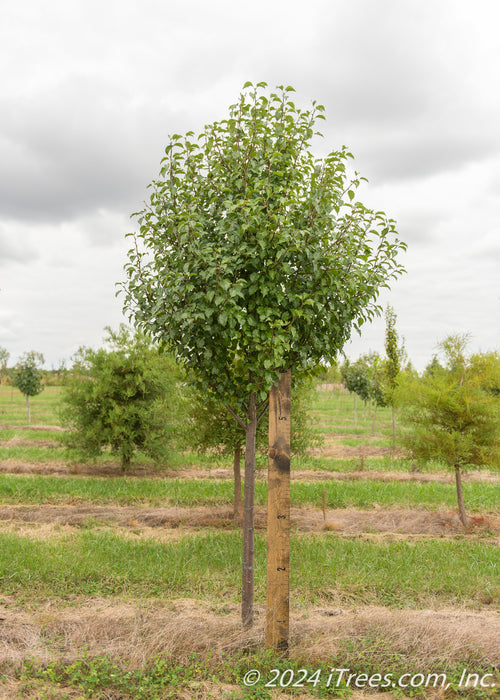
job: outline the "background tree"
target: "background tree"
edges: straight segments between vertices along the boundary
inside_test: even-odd
[[[367,367],[368,385],[368,394],[369,400],[373,403],[374,407],[372,417],[371,434],[374,435],[374,431],[377,412],[377,408],[386,406],[386,397],[385,384],[386,376],[384,359],[376,352],[372,351],[363,356]]]
[[[342,381],[341,372],[341,368],[338,364],[336,360],[326,365],[323,362],[318,368],[315,375],[319,383],[323,384],[333,384],[335,383],[340,384]]]
[[[445,371],[438,359],[437,355],[433,355],[432,359],[427,365],[424,371],[424,376],[432,375],[436,373]]]
[[[31,423],[31,418],[30,397],[37,395],[43,390],[42,379],[42,375],[38,365],[44,365],[44,356],[40,353],[33,350],[22,355],[19,361],[15,366],[12,379],[13,383],[21,392],[25,396],[28,414],[28,423]]]
[[[147,338],[140,333],[134,334],[123,324],[117,333],[107,328],[108,335],[106,339],[109,349],[103,348],[97,350],[82,348],[77,354],[72,372],[68,376],[62,392],[61,415],[63,423],[72,429],[67,438],[68,447],[81,457],[95,458],[108,448],[119,457],[124,471],[129,467],[135,450],[140,449],[155,460],[164,461],[170,435],[176,377],[178,372],[174,361],[160,354]]]
[[[399,377],[406,355],[404,347],[404,342],[399,343],[399,336],[396,327],[396,323],[397,317],[392,307],[387,305],[385,315],[386,322],[385,337],[385,347],[386,357],[385,366],[386,380],[385,403],[391,407],[392,417],[392,439],[393,447],[395,447],[396,432],[395,421],[395,414],[396,392]]]
[[[7,374],[8,361],[11,354],[4,348],[0,346],[0,384],[3,384],[6,378]]]
[[[246,84],[237,104],[230,107],[228,119],[208,125],[197,139],[193,133],[172,136],[166,148],[159,179],[153,181],[150,203],[138,216],[139,229],[126,267],[125,306],[140,327],[149,331],[194,372],[201,392],[216,394],[245,432],[245,490],[244,494],[242,619],[245,627],[253,623],[254,482],[257,425],[266,411],[269,391],[278,382],[280,369],[302,374],[322,361],[332,361],[355,327],[372,318],[380,309],[375,303],[380,289],[403,270],[395,259],[404,245],[396,238],[394,222],[381,213],[369,210],[355,198],[360,177],[348,178],[345,165],[352,155],[344,148],[317,160],[309,149],[317,120],[323,118],[323,107],[313,102],[311,110],[298,109],[290,99],[291,87],[266,95],[266,83]]]
[[[404,443],[410,450],[413,456],[425,460],[439,460],[454,471],[460,520],[465,527],[468,521],[464,503],[461,474],[463,469],[471,465],[478,467],[500,465],[500,402],[495,390],[500,383],[500,356],[496,353],[477,354],[467,357],[465,353],[468,337],[462,334],[447,337],[440,345],[446,361],[444,370],[425,373],[423,377],[400,388],[401,398],[404,403],[402,421],[412,429],[403,438]]]
[[[343,365],[341,371],[342,382],[349,392],[354,395],[354,427],[357,428],[357,395],[366,402],[370,396],[369,391],[370,387],[369,382],[369,369],[367,364],[365,358],[361,357],[353,363],[347,359]]]
[[[192,386],[184,390],[183,400],[185,405],[186,420],[181,430],[183,445],[188,448],[193,448],[202,453],[212,452],[221,455],[231,455],[233,462],[234,495],[233,504],[233,513],[235,518],[242,518],[241,469],[241,456],[244,450],[245,440],[245,431],[231,416],[224,405],[215,396],[199,393],[201,392]]]

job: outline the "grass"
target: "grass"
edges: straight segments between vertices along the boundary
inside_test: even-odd
[[[49,535],[35,525],[29,535],[0,533],[0,605],[20,608],[19,628],[11,627],[11,615],[1,622],[4,648],[17,650],[19,662],[0,664],[0,685],[12,683],[12,696],[50,700],[83,697],[161,700],[168,698],[275,699],[278,692],[259,683],[253,688],[241,688],[246,671],[256,667],[267,681],[272,670],[349,667],[353,673],[447,672],[450,687],[442,697],[493,698],[492,689],[457,690],[462,670],[489,672],[492,641],[476,627],[483,610],[500,603],[500,552],[493,539],[459,538],[388,539],[340,536],[333,531],[291,534],[291,582],[293,630],[289,659],[261,651],[264,625],[263,616],[257,616],[256,631],[241,630],[238,618],[241,580],[241,533],[236,530],[199,529],[158,541],[141,530],[124,530],[95,521],[80,529],[52,526]],[[354,424],[353,397],[339,391],[316,393],[312,404],[313,432],[328,437],[328,445],[357,454],[356,447],[367,449],[372,457],[295,456],[292,469],[370,473],[370,479],[292,481],[291,505],[321,508],[325,491],[327,508],[457,509],[454,483],[372,480],[375,472],[409,472],[410,461],[391,451],[391,409],[378,409],[373,436],[371,416],[358,401],[358,421]],[[231,468],[231,458],[172,451],[168,461],[168,469],[207,466],[207,479],[154,478],[29,475],[0,474],[0,504],[74,504],[160,506],[228,506],[233,500],[233,482],[209,478],[213,466]],[[62,388],[49,386],[31,401],[32,425],[28,427],[25,400],[17,390],[0,385],[0,460],[19,460],[27,463],[68,462],[58,431],[39,428],[59,425],[57,409]],[[498,512],[500,484],[464,481],[465,505],[470,512]],[[262,608],[265,600],[266,538],[256,533],[256,603]],[[187,597],[208,609],[193,617],[180,610],[173,619],[157,619],[156,606],[181,606]],[[97,617],[96,608],[113,600],[118,608],[137,608],[135,617]],[[255,504],[266,506],[266,458],[260,455]],[[309,685],[300,697],[350,696],[345,689]],[[37,625],[27,622],[27,611],[40,621],[40,633],[30,662],[29,637]],[[443,634],[442,610],[447,608],[455,623]],[[87,636],[78,636],[79,625],[84,625],[88,614]],[[442,468],[439,464],[418,466],[423,472]],[[138,452],[136,464],[152,463]],[[428,621],[426,609],[435,610],[435,622]],[[407,627],[405,620],[419,615],[423,617]],[[231,633],[224,625],[232,614]],[[96,463],[110,462],[107,454]]]
[[[40,463],[44,463],[56,461],[64,461],[66,454],[65,449],[59,446],[17,445],[4,446],[0,445],[0,460],[17,460],[25,462]]]
[[[56,443],[61,443],[61,431],[57,430],[30,428],[24,429],[21,425],[20,427],[0,428],[0,441],[15,441],[41,442],[52,441]]]
[[[282,696],[275,696],[276,689],[295,696],[300,692],[300,697],[332,697],[350,698],[352,687],[387,687],[387,684],[407,683],[406,668],[397,656],[381,669],[377,666],[367,669],[366,662],[356,658],[351,649],[346,649],[322,669],[310,663],[281,658],[275,654],[244,650],[218,656],[216,663],[209,655],[193,654],[184,665],[158,656],[141,669],[128,669],[108,656],[91,657],[85,652],[71,663],[52,662],[47,664],[26,663],[19,673],[25,698],[31,689],[40,693],[45,687],[80,688],[87,697],[114,698],[140,700],[162,700],[168,698],[209,698],[222,697],[228,700],[243,700],[251,698],[266,700]],[[420,672],[422,679],[428,678],[430,688],[447,686],[446,697],[458,697],[468,697],[458,688],[463,672],[462,667],[441,662],[433,671],[441,677],[432,677],[424,667]],[[258,669],[262,679],[258,686],[244,688],[244,678],[250,669]],[[492,684],[490,691],[482,689],[474,692],[475,699],[493,697],[493,681],[499,676],[491,672],[486,679]],[[349,664],[350,682],[346,682],[348,674],[344,672],[342,683],[340,673],[332,669],[345,668],[347,656],[353,659]],[[212,695],[210,690],[221,681],[226,689],[225,695]],[[369,670],[372,686],[367,683],[366,670]],[[414,672],[417,683],[422,681]],[[56,698],[51,695],[35,697]],[[411,696],[417,692],[411,688]],[[484,668],[480,676],[484,676]],[[307,688],[307,696],[303,693]]]
[[[106,530],[92,529],[42,541],[5,533],[0,537],[0,578],[3,595],[32,597],[35,589],[38,596],[59,597],[69,596],[191,597],[237,601],[240,593],[241,533],[211,531],[194,535],[187,535],[164,544],[145,537],[136,542]],[[330,533],[319,536],[291,536],[291,585],[295,605],[317,603],[332,600],[404,607],[416,607],[439,603],[475,604],[487,590],[493,602],[500,602],[500,552],[497,546],[477,542],[436,540],[372,542],[359,539],[345,540]],[[256,535],[256,600],[263,603],[265,592],[265,537]]]
[[[59,425],[58,408],[60,395],[62,388],[59,386],[46,386],[42,392],[38,395],[30,398],[31,418],[31,424],[36,425]],[[15,425],[24,426],[28,424],[28,417],[25,397],[20,393],[18,389],[4,385],[0,385],[0,424]]]
[[[193,480],[126,477],[106,478],[0,474],[0,502],[15,504],[57,504],[81,502],[100,504],[172,506],[230,505],[233,500],[233,484],[231,480],[201,479]],[[306,506],[321,507],[325,491],[327,508],[371,508],[375,506],[434,509],[454,507],[456,503],[455,484],[412,481],[330,481],[310,482],[296,481],[291,484],[291,506]],[[500,483],[471,482],[464,484],[464,495],[467,508],[474,512],[496,510],[500,501]],[[267,483],[261,480],[256,483],[255,496],[256,505],[264,507],[267,503]]]
[[[311,470],[331,472],[340,472],[347,473],[364,471],[369,472],[403,472],[410,473],[413,461],[407,458],[397,457],[389,454],[378,457],[354,457],[350,458],[342,457],[338,458],[312,455],[296,456],[292,458],[292,470]],[[443,464],[435,463],[432,465],[423,465],[419,464],[419,471],[423,473],[439,470],[444,470]]]

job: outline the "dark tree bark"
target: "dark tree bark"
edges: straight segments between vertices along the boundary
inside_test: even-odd
[[[254,583],[254,506],[255,470],[257,416],[256,395],[253,391],[250,396],[248,408],[248,421],[245,427],[246,438],[245,449],[245,468],[243,514],[243,559],[242,582],[242,622],[244,627],[251,627],[253,623]]]
[[[372,437],[374,434],[375,421],[376,417],[377,409],[377,405],[375,402],[375,405],[372,419],[371,432]]]
[[[395,414],[395,408],[396,407],[392,406],[392,444],[393,448],[395,448],[396,442],[396,435]]]
[[[233,512],[235,520],[241,520],[243,510],[241,490],[241,468],[240,470],[241,454],[242,450],[241,445],[237,445],[234,449],[233,474],[234,476],[234,497]]]

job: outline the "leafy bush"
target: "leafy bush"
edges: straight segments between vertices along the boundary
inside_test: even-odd
[[[123,471],[129,466],[135,449],[140,449],[156,460],[164,460],[170,436],[177,372],[173,361],[159,352],[143,334],[134,334],[123,324],[117,334],[108,329],[107,341],[111,349],[102,348],[97,350],[82,348],[77,354],[73,368],[64,386],[61,411],[61,420],[72,429],[67,438],[67,445],[80,456],[96,458],[106,448],[120,456]]]

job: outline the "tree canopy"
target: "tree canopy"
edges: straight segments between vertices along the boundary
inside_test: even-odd
[[[333,360],[353,330],[381,310],[376,305],[377,293],[403,270],[395,259],[405,245],[396,237],[395,223],[380,212],[371,211],[355,198],[361,179],[356,173],[349,179],[347,163],[352,156],[345,147],[319,159],[309,151],[317,120],[323,118],[323,107],[313,102],[311,109],[301,110],[290,100],[290,86],[267,95],[265,82],[255,86],[247,83],[237,103],[230,108],[228,118],[207,126],[201,134],[173,135],[166,148],[159,178],[152,182],[150,203],[138,216],[140,228],[128,257],[125,305],[138,324],[174,351],[177,357],[194,371],[203,384],[229,400],[239,416],[250,392],[256,392],[263,401],[282,367],[302,372],[324,360]]]

